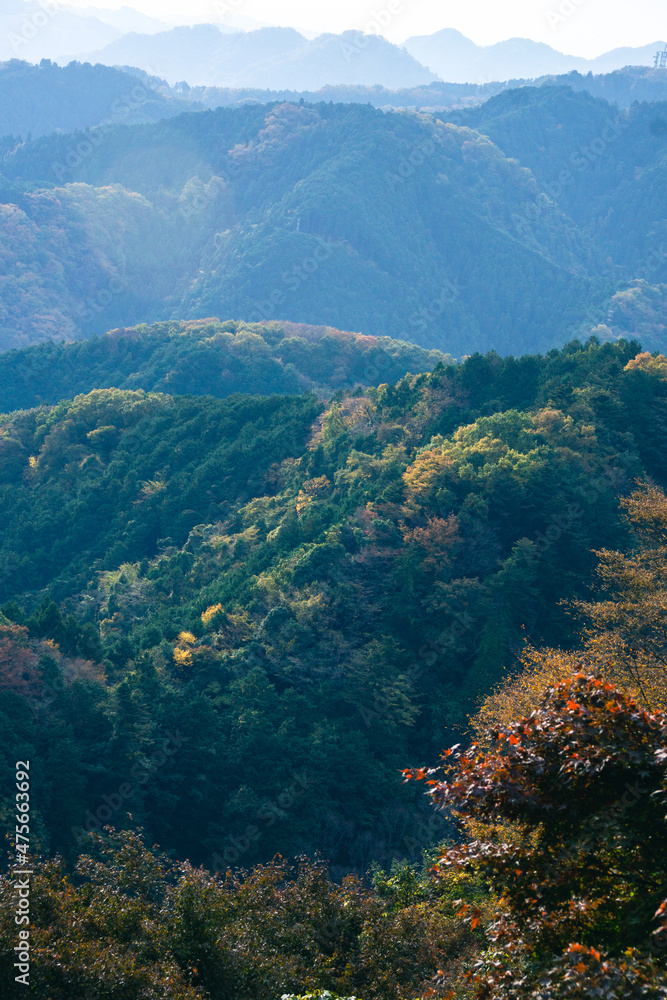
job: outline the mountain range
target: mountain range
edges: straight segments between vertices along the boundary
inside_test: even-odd
[[[0,346],[10,349],[50,339],[76,339],[143,322],[239,317],[250,322],[284,319],[395,338],[458,356],[492,348],[502,352],[547,349],[596,328],[603,339],[629,333],[644,309],[643,334],[657,348],[664,344],[658,304],[667,269],[664,197],[667,162],[667,104],[634,105],[625,112],[569,87],[546,86],[504,91],[481,106],[440,117],[411,112],[382,112],[367,105],[297,104],[254,105],[187,113],[150,124],[126,124],[122,117],[94,130],[49,135],[27,142],[5,139],[0,182],[0,243],[2,247]],[[614,313],[614,295],[632,290],[631,301]]]
[[[37,137],[57,131],[67,132],[99,126],[153,122],[189,111],[242,106],[249,103],[361,103],[384,109],[402,108],[448,114],[481,104],[504,91],[525,86],[567,86],[626,108],[636,101],[658,102],[667,100],[667,74],[659,70],[631,67],[598,76],[575,73],[543,77],[535,81],[494,82],[487,85],[434,83],[417,87],[392,90],[379,86],[341,85],[306,91],[247,88],[236,89],[208,86],[191,86],[183,81],[172,87],[163,79],[132,67],[119,68],[75,62],[61,66],[48,60],[36,65],[20,60],[11,60],[0,65],[0,136]]]
[[[667,73],[652,68],[630,66],[605,74],[596,75],[573,72],[560,75],[549,75],[530,80],[495,81],[485,84],[468,84],[436,82],[416,87],[394,89],[378,86],[343,85],[323,87],[316,91],[272,90],[246,87],[238,89],[209,86],[191,86],[182,82],[175,88],[165,88],[164,84],[130,67],[124,67],[126,72],[139,76],[153,87],[159,87],[160,91],[207,107],[234,106],[249,102],[267,103],[278,101],[317,103],[322,101],[338,103],[367,103],[380,108],[406,108],[416,110],[442,112],[478,105],[499,93],[524,86],[567,86],[626,108],[636,101],[659,102],[667,99]]]
[[[148,125],[114,124],[87,132],[49,135],[26,143],[6,142],[0,181],[0,232],[4,258],[1,282],[0,343],[6,348],[59,337],[73,339],[145,321],[237,316],[252,322],[284,318],[406,340],[456,356],[476,350],[548,348],[603,320],[602,307],[623,277],[634,278],[633,261],[653,240],[643,230],[619,246],[596,238],[551,200],[543,205],[537,179],[519,160],[467,125],[462,111],[458,125],[415,113],[380,111],[364,105],[284,104],[189,113]],[[619,115],[604,102],[561,88],[544,88],[552,96],[548,115],[570,115],[575,136],[596,135]],[[599,187],[599,213],[606,219],[618,188],[638,166],[634,150]],[[529,129],[533,115],[546,109],[541,88],[518,90],[516,119]],[[657,184],[665,137],[657,132],[641,154]],[[549,134],[555,156],[569,140],[569,132]],[[632,125],[639,134],[646,128],[645,110],[632,111]],[[605,261],[618,252],[627,260],[626,272]],[[618,220],[628,219],[620,204]]]
[[[119,30],[96,15],[83,15],[73,8],[68,8],[53,0],[0,0],[0,61],[17,58],[36,63],[45,58],[64,57],[68,59],[95,48],[104,46],[122,35]]]
[[[343,84],[380,85],[396,87],[421,85],[436,79],[436,75],[421,65],[405,50],[393,45],[380,36],[368,36],[352,31],[340,35],[324,34],[310,41],[292,28],[264,28],[249,32],[222,33],[216,25],[198,24],[148,36],[134,33],[122,37],[99,50],[87,53],[85,59],[105,64],[134,66],[163,77],[172,84],[184,80],[196,85],[245,86],[278,88],[315,89],[330,83]]]
[[[340,35],[324,34],[310,41],[290,28],[267,28],[222,36],[218,26],[201,24],[149,35],[134,33],[115,39],[101,49],[86,53],[85,59],[106,64],[134,66],[166,79],[172,84],[184,79],[192,85],[310,90],[330,85],[380,85],[392,89],[418,86],[440,79],[448,82],[482,84],[513,79],[530,79],[548,74],[610,72],[628,65],[652,65],[655,53],[664,43],[656,42],[638,49],[618,49],[592,60],[563,55],[547,45],[526,39],[513,39],[482,48],[451,28],[432,35],[408,39],[404,46],[393,45],[380,36],[350,31]]]
[[[516,37],[490,46],[478,46],[455,29],[444,29],[432,35],[410,38],[400,47],[379,36],[352,31],[309,38],[292,28],[265,27],[243,31],[233,25],[244,22],[242,18],[210,17],[215,23],[197,23],[173,27],[125,6],[117,10],[66,7],[55,0],[0,0],[0,59],[20,58],[36,63],[47,57],[63,64],[73,59],[114,66],[132,66],[161,77],[173,84],[186,80],[190,85],[308,91],[331,85],[383,86],[392,90],[423,85],[438,79],[451,83],[483,84],[572,72],[608,73],[627,65],[650,65],[662,41],[638,48],[619,48],[591,60],[565,55],[544,44]]]
[[[661,41],[637,48],[626,47],[613,50],[593,59],[566,55],[545,44],[522,38],[514,38],[487,46],[479,46],[454,29],[444,29],[431,35],[411,37],[404,43],[405,47],[419,62],[428,67],[442,79],[448,82],[485,84],[495,80],[509,80],[522,77],[532,79],[549,74],[563,74],[575,71],[582,73],[608,73],[626,66],[652,65],[656,51],[663,48],[665,43]]]

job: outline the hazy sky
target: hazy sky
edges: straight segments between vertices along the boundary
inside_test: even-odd
[[[456,28],[479,44],[488,44],[520,35],[544,42],[561,51],[591,57],[621,45],[642,45],[667,36],[667,0],[456,0],[375,0],[214,0],[129,0],[101,0],[96,6],[114,8],[127,4],[159,18],[182,22],[225,20],[225,14],[250,18],[265,24],[291,26],[314,32],[338,32],[351,28],[361,30],[380,30],[392,41],[400,43],[411,35],[431,33],[445,27]],[[91,6],[91,0],[68,0],[72,6]]]

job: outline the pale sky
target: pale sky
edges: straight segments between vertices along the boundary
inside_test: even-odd
[[[431,33],[446,27],[455,28],[479,44],[487,44],[519,36],[545,42],[560,51],[589,58],[623,45],[639,46],[667,37],[667,0],[456,0],[374,0],[248,0],[128,0],[100,0],[97,6],[111,8],[127,5],[172,23],[188,23],[225,20],[227,16],[249,18],[263,24],[290,26],[313,33],[338,32],[348,29],[379,31],[393,42],[400,43],[412,35]],[[68,0],[69,6],[91,6],[91,0]]]

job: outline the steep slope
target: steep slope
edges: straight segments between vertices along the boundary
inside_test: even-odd
[[[0,328],[3,347],[17,346],[52,338],[74,339],[87,331],[100,333],[111,326],[138,321],[153,310],[155,302],[168,302],[176,290],[187,291],[187,276],[182,274],[171,247],[179,237],[178,218],[170,219],[144,197],[115,185],[96,188],[76,183],[63,187],[31,192],[20,198],[22,208],[14,204],[0,204],[0,219],[2,271],[0,278]]]
[[[618,117],[605,102],[564,87],[523,88],[496,96],[479,108],[461,112],[457,119],[488,135],[508,156],[515,157],[532,170],[539,183],[541,204],[554,202],[582,228],[592,233],[602,252],[624,267],[624,277],[642,277],[649,267],[656,281],[666,281],[667,201],[665,183],[667,164],[667,103],[637,104]],[[539,205],[536,201],[532,215],[539,215]]]
[[[149,837],[182,856],[215,866],[319,850],[343,871],[400,853],[416,858],[443,833],[443,824],[427,827],[399,767],[431,759],[460,733],[468,709],[501,678],[525,640],[559,643],[571,636],[572,622],[558,601],[583,591],[595,562],[589,549],[619,546],[618,498],[645,472],[664,482],[667,438],[652,432],[664,422],[667,403],[664,363],[629,365],[639,345],[589,343],[537,358],[472,357],[463,364],[343,397],[325,407],[312,397],[219,400],[106,390],[3,417],[0,423],[0,597],[7,622],[0,617],[0,655],[16,669],[0,671],[0,702],[15,720],[38,718],[35,752],[45,789],[37,798],[36,828],[54,850],[77,854],[82,830],[110,819],[101,807],[170,734],[179,734],[179,748],[112,809],[114,826],[143,823]],[[62,763],[62,739],[68,739],[67,766],[77,778],[57,809],[50,809]],[[318,794],[279,798],[298,778]]]
[[[63,587],[87,572],[91,561],[111,569],[137,551],[142,559],[157,552],[159,539],[169,538],[182,545],[195,525],[219,517],[240,494],[250,497],[273,463],[301,453],[319,407],[313,397],[233,398],[227,401],[110,390],[98,390],[52,409],[29,410],[5,426],[2,458],[4,498],[19,500],[20,492],[8,486],[27,469],[26,489],[34,495],[30,552],[25,550],[17,563],[6,548],[2,561],[5,591],[18,588],[17,572],[33,590],[59,578]],[[17,520],[7,524],[4,539],[27,537]],[[66,501],[71,473],[77,480],[75,493]],[[39,458],[28,459],[41,440]]]
[[[502,351],[561,344],[611,290],[593,248],[564,214],[550,207],[524,233],[514,219],[539,192],[531,174],[475,132],[415,114],[385,114],[365,106],[297,106],[286,104],[184,115],[155,125],[124,127],[75,136],[53,136],[20,146],[5,156],[6,200],[15,202],[23,227],[17,241],[44,248],[58,284],[46,290],[62,301],[63,335],[72,338],[146,320],[234,315],[251,322],[289,316],[292,320],[395,337],[458,355],[493,346]],[[6,280],[19,289],[8,302],[2,329],[5,348],[57,335],[46,301],[31,313],[18,305],[22,262],[18,246],[6,266]],[[53,227],[43,226],[37,207],[55,200],[66,216],[58,231],[62,246],[52,247]],[[88,247],[84,274],[104,274],[97,295],[81,288],[80,226],[84,226]],[[113,202],[118,208],[106,231],[98,226],[100,208]],[[144,224],[148,256],[137,234]],[[103,256],[96,260],[95,239],[100,239]],[[56,180],[57,190],[43,191]]]

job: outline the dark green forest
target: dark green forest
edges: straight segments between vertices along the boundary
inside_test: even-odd
[[[616,116],[605,100],[559,87],[509,91],[490,100],[479,108],[464,112],[465,123],[489,136],[506,155],[515,157],[532,170],[540,189],[583,229],[591,234],[617,265],[637,269],[633,277],[642,278],[656,257],[655,277],[664,279],[666,239],[664,174],[666,150],[662,137],[667,136],[667,103],[633,104],[626,115]],[[602,204],[610,205],[609,195],[612,190],[615,211],[601,211]],[[524,116],[530,107],[530,131]]]
[[[593,340],[539,357],[475,356],[459,366],[438,364],[432,372],[320,403],[315,396],[209,398],[108,389],[8,415],[2,429],[2,581],[6,657],[16,648],[29,666],[28,679],[7,682],[9,740],[34,739],[43,788],[39,823],[45,847],[72,856],[78,849],[72,834],[172,730],[188,738],[183,750],[124,808],[162,845],[198,863],[223,855],[231,831],[241,831],[300,774],[318,783],[317,804],[306,799],[248,850],[247,860],[318,850],[341,870],[364,870],[373,858],[389,858],[415,836],[423,817],[401,789],[397,770],[406,762],[431,758],[460,732],[477,698],[500,680],[525,640],[552,645],[570,642],[573,626],[558,600],[587,592],[594,563],[592,550],[624,543],[617,498],[641,475],[664,479],[664,439],[651,431],[665,419],[665,379],[661,366],[627,367],[640,349],[635,342],[601,345]],[[65,734],[77,762],[69,799],[60,793],[63,739],[53,740],[52,725]],[[44,682],[62,684],[31,722],[29,702]],[[16,732],[16,698],[26,696],[23,731]],[[48,639],[58,642],[58,655],[48,653]],[[270,778],[261,762],[275,760]]]
[[[236,392],[256,395],[297,394],[309,390],[324,398],[341,389],[366,386],[384,381],[394,383],[408,373],[417,374],[433,369],[438,363],[453,363],[452,357],[402,342],[298,324],[270,322],[252,324],[230,321],[203,320],[165,323],[111,331],[107,335],[69,343],[46,342],[38,346],[0,353],[0,412],[27,409],[41,403],[54,403],[99,388],[141,389],[179,395],[187,394],[210,395],[223,398]]]

